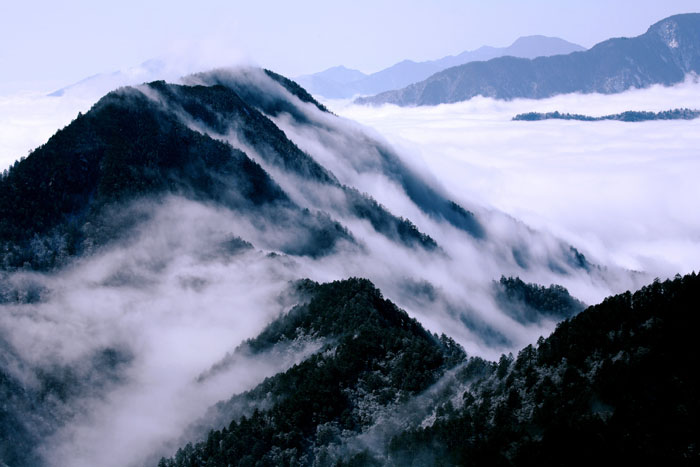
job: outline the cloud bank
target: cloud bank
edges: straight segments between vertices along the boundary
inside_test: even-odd
[[[604,262],[661,276],[697,270],[700,263],[700,217],[693,201],[700,198],[700,185],[695,181],[700,170],[700,121],[657,121],[637,123],[544,121],[540,122],[514,122],[510,119],[518,113],[558,111],[598,116],[630,110],[660,111],[675,108],[700,108],[700,84],[691,76],[684,84],[673,87],[660,86],[613,95],[567,95],[541,100],[515,100],[509,102],[480,98],[457,104],[412,108],[355,106],[339,101],[328,103],[335,112],[373,128],[405,153],[432,170],[436,177],[459,198],[494,207],[540,229],[547,230],[593,253]]]

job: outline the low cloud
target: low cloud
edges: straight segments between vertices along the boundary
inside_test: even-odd
[[[432,107],[401,108],[396,106],[364,107],[337,101],[327,103],[337,113],[371,127],[384,136],[405,155],[430,168],[439,180],[461,200],[491,206],[515,217],[538,229],[549,231],[592,253],[603,262],[662,276],[695,271],[700,263],[700,217],[693,202],[700,197],[696,174],[700,173],[700,121],[655,121],[638,123],[553,121],[515,122],[510,119],[518,113],[557,111],[599,116],[630,110],[658,111],[686,107],[700,110],[700,85],[692,76],[683,84],[672,87],[656,86],[615,95],[567,95],[541,100],[500,101],[478,97],[466,102]]]
[[[0,171],[7,169],[14,162],[22,157],[26,157],[31,150],[44,143],[59,129],[71,122],[79,112],[86,112],[97,99],[89,97],[56,98],[36,93],[22,93],[8,96],[0,96]]]

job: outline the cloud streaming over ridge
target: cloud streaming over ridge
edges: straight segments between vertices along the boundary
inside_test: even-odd
[[[416,108],[350,106],[341,102],[328,103],[340,114],[374,128],[401,150],[427,167],[459,198],[493,206],[537,228],[548,230],[612,263],[661,276],[692,271],[700,265],[700,217],[693,205],[700,196],[696,175],[700,170],[700,121],[656,121],[639,123],[550,121],[532,122],[510,121],[517,113],[557,111],[597,116],[630,110],[659,111],[675,108],[700,108],[700,85],[692,76],[683,84],[672,87],[655,86],[645,90],[633,90],[617,95],[567,95],[541,100],[515,100],[508,102],[478,97],[464,103]]]

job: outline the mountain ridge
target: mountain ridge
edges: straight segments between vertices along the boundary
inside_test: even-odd
[[[550,57],[541,57],[530,60],[511,57],[496,58],[485,62],[475,62],[447,69],[437,73],[425,80],[395,91],[389,91],[375,96],[356,99],[357,103],[374,105],[390,103],[402,106],[425,105],[434,105],[464,101],[478,95],[507,100],[518,98],[538,99],[564,93],[618,93],[631,88],[642,88],[655,84],[672,85],[683,81],[689,73],[700,73],[700,13],[689,13],[666,18],[650,26],[645,34],[632,38],[615,38],[604,41],[585,51]]]
[[[519,37],[510,46],[502,47],[486,46],[433,60],[418,62],[406,59],[386,68],[370,74],[365,74],[357,70],[348,69],[341,65],[313,74],[300,76],[295,79],[311,92],[327,98],[348,98],[358,94],[375,94],[392,89],[400,88],[412,83],[420,81],[441,70],[469,62],[486,60],[500,56],[510,55],[527,58],[569,53],[586,49],[582,47],[559,38],[538,35]]]
[[[318,420],[315,429],[302,429],[303,423],[283,424],[284,417],[297,417],[293,406],[280,411],[278,398],[273,409],[256,409],[251,416],[233,420],[228,427],[210,432],[206,440],[180,448],[171,459],[161,458],[158,467],[182,467],[196,459],[206,465],[247,465],[258,461],[262,465],[310,465],[334,463],[338,465],[492,465],[499,462],[508,465],[559,465],[564,454],[587,447],[589,451],[571,462],[581,466],[610,455],[617,460],[674,460],[685,465],[698,458],[692,443],[700,405],[692,398],[697,385],[689,376],[696,353],[689,340],[698,320],[691,310],[698,304],[699,278],[695,273],[663,282],[656,281],[636,292],[612,296],[560,324],[551,335],[521,350],[516,357],[503,354],[497,363],[468,356],[445,336],[440,338],[448,363],[440,372],[450,378],[437,403],[432,400],[432,420],[416,419],[384,435],[385,444],[372,443],[353,445],[347,440],[357,428],[345,428],[346,420],[326,419],[324,404],[335,405],[335,399],[321,397],[324,390],[281,381],[299,370],[328,367],[326,352],[305,367],[294,367],[286,377],[269,379],[253,392],[268,394],[280,390],[301,391],[302,399],[290,403],[314,407],[303,416]],[[354,279],[325,285],[326,289],[363,286],[363,282]],[[276,436],[278,426],[301,430],[300,436]],[[645,370],[663,381],[644,389]],[[685,410],[673,411],[672,393],[681,398]],[[332,388],[335,378],[326,381],[318,374],[310,378]],[[321,391],[309,400],[303,398],[316,391]],[[659,398],[664,408],[653,408]],[[361,304],[359,308],[374,309],[373,305]],[[457,368],[453,375],[446,374],[450,368]],[[352,339],[362,339],[360,330]]]

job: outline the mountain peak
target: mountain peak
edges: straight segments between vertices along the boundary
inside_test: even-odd
[[[577,44],[572,43],[560,38],[541,35],[522,36],[515,40],[510,46],[505,49],[504,54],[517,57],[530,59],[545,56],[564,55],[574,52],[586,50],[585,48]]]
[[[690,13],[671,16],[652,25],[645,35],[658,36],[669,49],[677,49],[682,48],[689,42],[696,41],[698,36],[697,31],[700,30],[700,13]]]
[[[425,79],[437,72],[452,67],[475,61],[483,61],[506,55],[529,58],[570,53],[586,49],[561,39],[542,36],[521,37],[508,47],[498,47],[486,46],[433,60],[418,62],[408,59],[403,60],[385,69],[366,75],[356,70],[349,70],[342,66],[333,67],[318,73],[298,77],[297,80],[311,92],[329,98],[345,98],[357,95],[368,95],[399,88]]]

